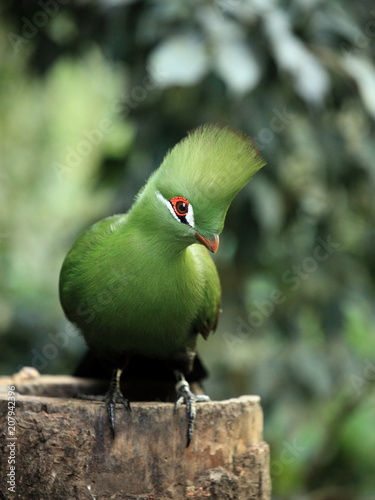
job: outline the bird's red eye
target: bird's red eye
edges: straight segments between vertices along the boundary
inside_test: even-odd
[[[182,201],[178,201],[175,206],[175,208],[176,212],[180,215],[186,215],[188,211],[188,205],[186,202]]]
[[[188,200],[182,197],[175,197],[170,200],[170,201],[175,212],[177,216],[183,217],[188,214],[189,204]]]

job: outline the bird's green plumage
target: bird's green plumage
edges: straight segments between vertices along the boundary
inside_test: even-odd
[[[185,251],[173,252],[167,248],[162,249],[150,234],[146,238],[138,228],[127,225],[127,217],[119,215],[100,221],[89,229],[80,237],[67,257],[62,272],[61,297],[69,297],[68,304],[64,304],[67,315],[81,330],[89,346],[100,354],[115,357],[116,352],[140,353],[153,357],[172,357],[174,353],[184,351],[186,347],[194,347],[193,325],[199,330],[198,318],[202,318],[202,326],[214,316],[220,299],[220,289],[215,267],[205,248],[197,244],[192,245]],[[206,297],[208,288],[211,292],[208,301],[201,299]]]
[[[221,232],[227,210],[233,198],[263,164],[249,140],[237,133],[225,128],[206,126],[194,131],[167,154],[160,168],[156,170],[138,196],[128,214],[109,217],[93,225],[78,238],[65,259],[60,276],[60,297],[66,315],[81,331],[88,345],[102,358],[118,364],[129,354],[139,353],[147,356],[171,360],[186,355],[191,366],[191,353],[195,351],[196,336],[199,332],[206,337],[216,326],[221,292],[216,268],[206,248],[197,242],[196,232],[207,238]],[[194,209],[194,227],[177,219],[168,207],[169,200],[179,196],[185,197]]]

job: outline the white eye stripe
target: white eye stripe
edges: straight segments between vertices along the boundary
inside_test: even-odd
[[[194,219],[194,215],[193,208],[191,204],[189,204],[188,209],[188,213],[186,215],[186,219],[188,223],[190,226],[194,227],[194,223],[195,223]]]
[[[169,200],[168,200],[162,196],[160,192],[157,191],[156,195],[158,199],[162,201],[167,207],[174,218],[180,222],[182,222],[175,212]],[[185,216],[186,220],[190,226],[194,227],[194,223],[195,223],[194,219],[194,215],[193,208],[191,204],[189,204],[187,213]]]
[[[162,201],[167,207],[173,216],[176,220],[180,221],[178,217],[174,211],[173,208],[168,200],[162,196],[160,192],[157,191],[156,195],[158,199]]]

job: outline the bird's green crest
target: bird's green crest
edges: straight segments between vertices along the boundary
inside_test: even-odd
[[[234,197],[248,182],[257,171],[265,165],[265,163],[248,137],[228,128],[211,125],[206,125],[196,129],[167,153],[162,164],[155,174],[156,187],[168,198],[181,195],[189,199],[193,204],[195,210],[199,207],[201,212],[206,211],[210,216],[212,230],[220,232],[222,228],[227,210]]]

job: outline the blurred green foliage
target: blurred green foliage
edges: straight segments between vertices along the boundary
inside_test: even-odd
[[[275,0],[182,0],[70,2],[42,2],[9,2],[3,6],[0,28],[0,133],[1,155],[0,186],[1,289],[0,308],[1,373],[9,373],[26,363],[48,373],[70,372],[83,351],[83,342],[69,329],[58,304],[57,284],[60,265],[73,239],[82,229],[103,216],[128,209],[134,195],[171,145],[200,123],[215,122],[233,126],[251,135],[268,163],[231,206],[217,261],[224,289],[223,312],[217,334],[199,347],[212,375],[205,386],[214,399],[249,393],[261,394],[265,416],[265,437],[272,450],[271,468],[275,498],[321,499],[375,499],[375,427],[375,316],[374,311],[375,243],[375,68],[374,61],[375,11],[371,2],[296,0],[289,3]]]

